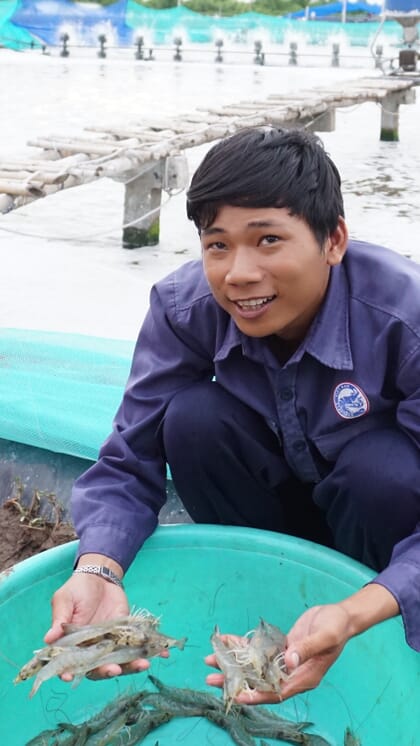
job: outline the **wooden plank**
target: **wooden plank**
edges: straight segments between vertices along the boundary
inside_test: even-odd
[[[109,134],[113,135],[120,139],[124,138],[135,139],[139,142],[160,142],[163,138],[172,137],[175,135],[175,130],[171,129],[167,129],[158,131],[132,126],[123,127],[113,128],[105,130],[97,127],[87,127],[87,131]]]
[[[137,140],[117,142],[111,144],[105,144],[98,141],[93,141],[74,139],[74,140],[42,138],[28,141],[28,146],[37,147],[49,150],[54,150],[63,153],[84,153],[96,155],[108,155],[112,153],[138,144]]]
[[[69,175],[65,173],[57,173],[38,170],[36,171],[30,171],[6,170],[0,170],[0,180],[24,181],[30,184],[36,183],[45,184],[60,184],[64,182]]]
[[[106,177],[125,182],[129,176],[146,168],[147,164],[178,154],[184,150],[219,139],[246,127],[270,124],[287,126],[309,124],[319,117],[335,110],[371,101],[380,102],[391,93],[410,89],[416,84],[412,79],[386,78],[379,76],[338,83],[334,86],[324,86],[281,94],[271,94],[264,99],[252,101],[240,101],[224,106],[203,108],[171,118],[156,118],[108,127],[86,127],[81,134],[75,137],[52,135],[29,141],[28,145],[42,149],[39,158],[0,163],[0,190],[5,196],[0,207],[5,211],[56,191]]]
[[[5,180],[0,180],[0,193],[3,193],[14,196],[28,196],[39,197],[44,196],[43,184],[37,182],[30,185],[25,184],[23,181],[16,181],[11,179]]]
[[[40,171],[55,173],[57,174],[63,172],[70,167],[77,165],[89,158],[86,154],[77,154],[64,158],[57,158],[53,160],[48,159],[30,160],[24,160],[20,159],[13,162],[5,162],[1,163],[1,168],[5,171],[11,171],[23,169],[32,172]]]

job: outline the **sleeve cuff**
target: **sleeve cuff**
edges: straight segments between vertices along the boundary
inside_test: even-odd
[[[399,605],[404,626],[407,643],[415,650],[420,652],[420,567],[413,563],[405,561],[394,561],[384,570],[371,581],[379,584],[386,588],[395,598]]]
[[[123,569],[125,573],[135,558],[139,550],[148,537],[152,534],[156,527],[157,523],[157,519],[153,520],[150,518],[146,525],[142,525],[141,530],[140,529],[134,533],[130,534],[115,526],[103,525],[94,525],[84,530],[78,546],[75,564],[82,554],[91,553],[96,553],[104,555],[116,561]]]

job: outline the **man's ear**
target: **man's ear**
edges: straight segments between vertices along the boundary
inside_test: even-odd
[[[326,242],[325,252],[327,263],[331,266],[341,263],[346,251],[348,242],[348,230],[344,218],[340,216],[338,222],[336,229],[332,232]]]

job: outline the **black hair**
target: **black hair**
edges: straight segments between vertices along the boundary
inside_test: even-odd
[[[200,232],[213,223],[220,208],[227,205],[245,207],[285,207],[293,214],[304,219],[313,232],[321,248],[337,226],[339,217],[344,217],[344,211],[340,175],[337,168],[325,150],[321,140],[315,135],[303,129],[284,129],[269,126],[245,129],[220,141],[209,150],[193,175],[187,195],[187,215],[195,224]]]

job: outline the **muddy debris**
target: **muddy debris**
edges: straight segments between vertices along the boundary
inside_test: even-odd
[[[15,564],[34,555],[51,548],[75,540],[76,536],[73,526],[64,518],[65,512],[54,493],[34,489],[29,500],[24,499],[24,491],[22,482],[16,478],[12,494],[0,506],[0,571],[7,571]]]

